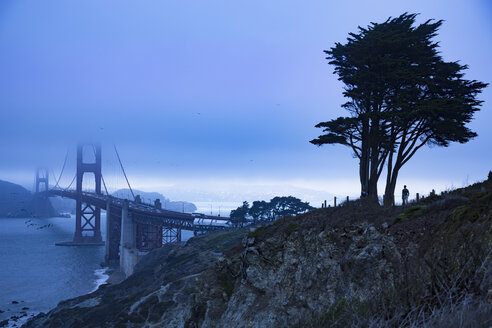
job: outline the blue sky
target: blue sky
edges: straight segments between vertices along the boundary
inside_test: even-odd
[[[418,12],[420,22],[430,18],[445,20],[437,38],[444,58],[470,65],[466,77],[492,83],[492,6],[490,1],[138,1],[87,0],[83,1],[25,1],[1,0],[0,5],[0,153],[0,179],[31,185],[36,165],[50,166],[58,175],[67,149],[71,149],[73,165],[77,140],[101,140],[104,148],[104,172],[113,188],[124,186],[116,166],[111,144],[116,142],[133,186],[149,191],[158,191],[190,201],[265,199],[277,194],[292,194],[315,203],[333,195],[358,195],[358,163],[343,146],[316,147],[307,142],[320,134],[314,124],[345,114],[341,107],[343,86],[332,73],[323,53],[337,42],[344,42],[348,34],[363,26],[408,12]],[[441,148],[423,149],[401,170],[400,183],[409,185],[411,192],[425,193],[459,186],[485,178],[492,165],[492,92],[489,86],[480,97],[485,103],[471,126],[480,136],[468,144]],[[72,177],[67,174],[62,181],[68,183]]]

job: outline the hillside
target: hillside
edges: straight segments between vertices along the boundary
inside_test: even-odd
[[[321,209],[292,218],[284,218],[264,226],[211,234],[191,239],[185,243],[168,245],[151,253],[137,266],[135,274],[120,284],[104,286],[94,293],[60,303],[57,308],[30,321],[25,327],[388,327],[488,327],[492,325],[491,313],[492,267],[491,255],[492,235],[492,177],[487,181],[439,196],[432,196],[407,208],[384,209],[355,201],[342,207]]]
[[[0,180],[0,217],[14,216],[15,217],[26,217],[30,216],[33,211],[33,205],[32,194],[28,190],[21,186],[16,184],[11,183],[6,181]]]

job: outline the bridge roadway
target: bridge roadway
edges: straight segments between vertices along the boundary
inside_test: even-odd
[[[190,214],[173,211],[157,208],[149,204],[134,202],[136,201],[128,201],[128,211],[132,213],[134,222],[153,225],[161,225],[167,228],[171,228],[201,232],[226,229],[231,226],[230,221],[227,217],[209,216],[196,217]],[[107,207],[108,201],[112,207],[122,209],[126,200],[121,198],[88,192],[77,193],[75,190],[52,189],[48,191],[48,196],[59,196],[76,200],[79,200],[84,203],[104,209]]]

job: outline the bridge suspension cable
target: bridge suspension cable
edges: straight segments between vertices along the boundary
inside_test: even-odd
[[[105,181],[103,176],[101,172],[101,177],[105,191],[106,191],[106,195],[108,195],[109,197],[108,189],[107,189]],[[95,158],[97,156],[96,153],[96,148],[94,144],[92,146]]]
[[[52,168],[48,169],[50,170],[49,174],[52,176],[53,176],[54,181],[56,182],[57,180],[56,175],[53,169]],[[56,189],[56,183],[53,187],[53,189]]]
[[[122,170],[127,183],[131,193],[135,201],[135,196],[131,187],[125,171],[123,166],[118,152],[115,144],[113,144],[115,150],[120,166]]]
[[[56,179],[56,183],[54,187],[53,188],[61,187],[59,185],[59,183],[61,178],[63,174],[65,167],[67,163],[69,152],[69,148],[67,148],[67,149],[63,165],[59,176],[57,180],[56,177],[53,170],[53,172],[52,172],[55,179]]]
[[[75,174],[71,182],[68,187],[63,190],[65,191],[69,190],[75,180],[77,176],[77,174]]]
[[[103,176],[101,172],[101,177],[105,191],[106,191],[106,195],[109,196],[108,189],[107,189],[105,181]]]

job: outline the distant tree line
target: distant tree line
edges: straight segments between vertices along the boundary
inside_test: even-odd
[[[243,201],[243,205],[234,210],[231,211],[230,216],[232,222],[237,225],[241,225],[249,221],[253,221],[255,223],[262,221],[272,221],[278,218],[288,216],[294,216],[298,214],[304,213],[314,209],[308,202],[303,202],[298,198],[290,196],[277,197],[272,198],[269,202],[263,201],[254,201],[251,206],[247,201]]]

